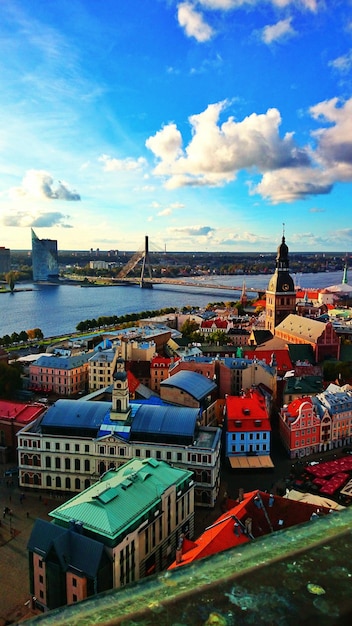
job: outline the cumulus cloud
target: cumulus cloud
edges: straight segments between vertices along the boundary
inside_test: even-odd
[[[2,221],[4,226],[13,227],[38,227],[36,228],[44,227],[49,228],[47,227],[59,226],[65,228],[72,228],[72,226],[68,224],[66,220],[70,217],[59,212],[46,212],[38,213],[35,215],[29,212],[18,211],[4,216]]]
[[[98,160],[104,164],[104,170],[108,172],[135,171],[133,170],[142,169],[146,164],[146,160],[142,157],[135,159],[129,157],[124,159],[119,159],[111,157],[108,155],[104,154],[100,156]]]
[[[246,231],[239,233],[229,233],[227,237],[218,242],[222,245],[236,245],[240,243],[256,244],[267,241],[268,239],[262,236],[251,233]]]
[[[174,124],[168,125],[147,140],[146,145],[160,161],[154,170],[154,175],[166,177],[165,187],[172,188],[187,186],[221,186],[234,180],[238,171],[243,169],[264,171],[286,167],[295,167],[309,165],[308,151],[297,148],[292,133],[288,133],[282,138],[278,135],[281,122],[280,112],[276,109],[270,109],[264,114],[253,114],[237,123],[232,116],[220,125],[219,118],[226,106],[226,101],[207,106],[206,111],[188,118],[192,128],[192,139],[186,148],[182,150],[182,136]],[[174,141],[170,143],[170,136]]]
[[[215,231],[215,229],[209,226],[200,226],[196,226],[188,227],[188,226],[171,229],[174,233],[185,236],[198,237],[211,237]]]
[[[170,216],[176,210],[178,210],[184,208],[184,204],[175,202],[171,204],[167,207],[159,211],[157,214],[160,217]]]
[[[287,203],[306,198],[307,196],[316,195],[327,194],[331,192],[333,186],[329,175],[317,169],[301,167],[297,169],[283,168],[277,171],[264,173],[261,182],[250,190],[250,194],[258,194],[275,204],[283,202]]]
[[[9,190],[10,197],[14,199],[39,200],[48,199],[53,200],[76,201],[81,201],[80,195],[76,192],[71,190],[66,182],[60,180],[55,186],[53,178],[50,173],[42,170],[36,170],[32,169],[27,171],[20,186]]]
[[[292,18],[289,17],[283,20],[278,21],[277,23],[272,25],[268,25],[263,28],[262,35],[262,39],[264,43],[268,44],[291,37],[296,34],[296,33],[291,24]]]
[[[280,136],[281,115],[275,107],[262,114],[254,113],[237,122],[231,115],[221,123],[220,117],[228,105],[226,101],[211,104],[201,113],[189,117],[192,135],[188,145],[183,146],[182,136],[174,123],[165,126],[146,141],[146,145],[154,154],[158,162],[152,174],[163,177],[165,187],[171,189],[189,186],[222,186],[235,180],[238,172],[245,169],[250,175],[262,175],[260,182],[256,184],[249,182],[250,194],[259,194],[273,203],[289,202],[315,195],[322,195],[330,193],[335,182],[352,182],[352,98],[342,103],[337,97],[311,106],[309,112],[320,128],[311,132],[312,145],[300,147],[296,142],[292,131]]]
[[[213,29],[204,20],[202,13],[196,10],[193,4],[189,2],[183,2],[178,5],[178,20],[179,24],[184,30],[187,36],[195,38],[199,42],[204,42],[210,40],[214,34]]]

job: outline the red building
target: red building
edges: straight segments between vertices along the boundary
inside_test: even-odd
[[[26,404],[0,400],[0,463],[6,463],[11,461],[16,462],[17,456],[16,457],[17,443],[16,434],[24,427],[34,420],[42,413],[46,410],[46,406],[39,404]]]
[[[320,447],[321,429],[321,420],[316,414],[311,397],[296,398],[289,404],[284,406],[281,410],[279,427],[281,440],[284,446],[290,454],[291,458],[302,457],[319,451]]]

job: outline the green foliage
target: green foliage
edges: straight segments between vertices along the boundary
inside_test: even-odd
[[[180,330],[184,337],[194,340],[194,334],[198,331],[199,327],[199,324],[193,320],[187,319],[183,324],[180,329]]]
[[[7,398],[12,397],[15,391],[21,387],[21,379],[20,372],[18,368],[8,364],[0,361],[0,397]]]

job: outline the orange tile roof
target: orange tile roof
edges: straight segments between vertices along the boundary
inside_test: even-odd
[[[227,511],[217,519],[215,523],[208,527],[196,541],[192,542],[185,539],[182,548],[182,558],[180,563],[173,562],[169,569],[184,565],[219,552],[229,549],[250,541],[258,537],[292,526],[309,521],[312,514],[320,510],[320,514],[327,514],[330,509],[308,503],[289,499],[255,490],[244,494],[242,502],[227,500]],[[245,522],[249,517],[252,521],[251,537],[243,532]],[[235,532],[235,523],[241,529]],[[260,504],[259,508],[256,503]]]

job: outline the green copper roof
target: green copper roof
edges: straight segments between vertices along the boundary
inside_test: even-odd
[[[58,524],[68,525],[74,520],[82,523],[85,531],[99,534],[111,540],[118,537],[122,532],[127,533],[130,525],[134,525],[159,503],[162,493],[172,485],[179,485],[192,478],[192,472],[174,467],[165,462],[151,458],[143,460],[133,459],[117,469],[106,472],[98,482],[49,513]]]

